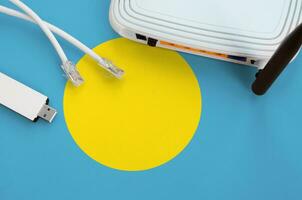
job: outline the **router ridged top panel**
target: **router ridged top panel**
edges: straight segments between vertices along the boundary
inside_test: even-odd
[[[281,42],[302,20],[302,0],[230,0],[226,1],[216,0],[113,0],[112,5],[112,14],[116,21],[128,30],[139,31],[155,38],[192,47],[203,48],[211,51],[239,55],[261,58],[267,58],[271,56]]]

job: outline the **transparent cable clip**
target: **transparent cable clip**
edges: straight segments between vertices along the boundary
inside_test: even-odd
[[[66,61],[66,62],[61,65],[61,66],[65,73],[67,77],[72,83],[74,85],[78,87],[79,86],[84,82],[84,80],[81,76],[76,67],[71,61]]]
[[[103,58],[102,60],[98,62],[98,64],[109,72],[116,77],[116,78],[121,79],[125,72],[121,69],[114,65],[110,60]]]

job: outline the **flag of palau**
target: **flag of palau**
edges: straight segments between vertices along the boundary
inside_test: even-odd
[[[60,41],[69,56],[76,64],[85,81],[80,87],[75,87],[63,77],[53,50],[37,26],[0,14],[0,71],[7,74],[48,95],[53,106],[57,108],[58,114],[52,124],[41,122],[33,123],[26,120],[0,105],[0,200],[55,200],[77,199],[132,200],[182,200],[186,199],[199,200],[285,200],[302,200],[302,58],[300,54],[282,75],[266,96],[258,97],[251,93],[250,87],[255,69],[225,62],[159,48],[154,48],[122,38],[113,31],[109,23],[108,16],[110,0],[70,1],[66,0],[38,1],[23,0],[38,11],[41,16],[63,28],[90,46],[98,54],[111,60],[125,71],[124,77],[119,80],[109,75],[88,56],[82,54],[66,43]]]

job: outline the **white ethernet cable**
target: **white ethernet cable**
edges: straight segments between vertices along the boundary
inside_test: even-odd
[[[25,117],[34,122],[41,118],[51,123],[55,117],[57,113],[57,111],[49,106],[48,105],[48,97],[47,97],[40,93],[22,84],[2,73],[0,73],[0,104]]]
[[[55,33],[88,55],[92,58],[102,67],[106,70],[113,74],[116,78],[121,78],[124,73],[123,70],[120,69],[112,64],[112,62],[106,59],[101,57],[81,42],[69,34],[65,32],[57,27],[49,23],[44,21],[44,22],[48,27],[51,31]],[[4,13],[4,14],[18,18],[35,23],[37,23],[36,22],[26,15],[17,11],[0,5],[0,13]]]
[[[31,9],[26,5],[19,0],[10,0],[10,1],[22,10],[36,22],[48,38],[53,46],[57,52],[62,62],[61,66],[67,76],[75,86],[80,86],[83,82],[83,80],[76,68],[68,59],[65,53],[57,40],[53,34],[39,16]]]
[[[44,22],[48,27],[51,31],[55,33],[79,49],[92,58],[102,67],[106,70],[113,74],[115,77],[120,78],[123,76],[124,72],[120,69],[112,64],[112,62],[106,59],[101,57],[81,42],[69,34],[65,32],[57,27],[49,23],[44,21]],[[4,13],[4,14],[18,18],[35,23],[37,23],[31,19],[31,18],[26,15],[14,10],[0,5],[0,13]]]
[[[88,55],[97,62],[99,66],[100,66],[115,76],[115,77],[120,78],[124,75],[124,71],[117,67],[110,61],[105,58],[103,58],[97,54],[91,49],[75,38],[61,29],[45,21],[43,21],[51,31],[67,41],[79,49],[83,52]],[[18,18],[34,23],[36,23],[33,19],[26,15],[22,13],[17,11],[0,5],[0,13],[4,13],[4,14]]]

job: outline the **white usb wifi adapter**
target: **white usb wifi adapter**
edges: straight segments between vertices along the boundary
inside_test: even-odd
[[[0,73],[0,104],[25,117],[34,122],[41,118],[51,123],[55,117],[57,113],[57,111],[49,106],[48,105],[48,97],[36,91],[13,79],[2,73]]]

